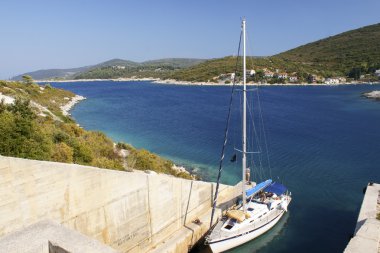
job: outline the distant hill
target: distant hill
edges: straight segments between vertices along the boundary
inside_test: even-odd
[[[81,74],[88,72],[84,78],[108,78],[106,77],[93,77],[96,76],[101,76],[102,74],[97,72],[102,72],[103,68],[104,69],[112,68],[119,71],[124,70],[124,72],[136,71],[153,70],[161,67],[166,69],[170,69],[172,70],[176,69],[189,67],[204,61],[203,59],[177,58],[169,58],[165,59],[161,59],[142,62],[140,63],[127,60],[119,59],[114,59],[94,65],[77,68],[63,69],[53,69],[39,70],[22,74],[14,77],[13,76],[12,80],[21,80],[23,75],[30,75],[34,79],[38,80],[51,79],[68,79],[77,78],[81,76]]]
[[[373,80],[375,69],[380,69],[380,24],[375,24],[346,32],[310,43],[273,56],[263,57],[249,57],[247,61],[247,69],[254,69],[259,72],[253,81],[268,81],[279,82],[288,81],[278,79],[279,74],[283,73],[296,77],[298,81],[307,81],[312,76],[317,76],[321,79],[325,77],[348,77],[356,80],[366,75],[367,80]],[[95,65],[73,69],[61,69],[43,70],[27,73],[36,79],[50,79],[54,78],[71,79],[106,79],[126,77],[152,77],[166,79],[174,79],[184,81],[192,81],[205,82],[209,81],[220,82],[228,82],[230,73],[235,72],[236,57],[229,56],[227,57],[207,60],[201,59],[171,58],[147,61],[139,63],[120,59],[115,59]],[[263,75],[265,71],[273,72],[275,77],[270,80]],[[13,78],[20,79],[22,75]],[[238,70],[237,76],[241,75]]]
[[[179,69],[185,69],[198,64],[206,60],[202,59],[177,58],[165,58],[167,59],[162,59],[147,61],[140,63],[136,63],[132,65],[115,64],[110,66],[99,66],[78,74],[73,77],[76,79],[110,79],[114,78],[137,77],[163,77],[172,72]]]
[[[91,67],[92,66],[88,66],[84,67],[67,69],[50,69],[33,71],[18,75],[12,78],[12,80],[21,80],[23,75],[29,75],[33,77],[33,79],[37,80],[48,79],[55,79],[53,78],[60,79],[65,79],[70,77],[78,73],[88,71]]]
[[[203,59],[183,58],[167,58],[163,59],[153,60],[143,62],[142,65],[149,66],[171,66],[175,68],[185,68],[190,67],[197,64],[202,62],[206,60],[204,59]]]
[[[347,74],[354,68],[362,68],[362,70],[367,71],[371,68],[380,68],[380,23],[378,24],[372,25],[346,32],[311,43],[301,46],[274,56],[275,57],[298,64],[310,66],[315,72],[319,72],[322,74],[325,72],[334,72],[342,75]]]

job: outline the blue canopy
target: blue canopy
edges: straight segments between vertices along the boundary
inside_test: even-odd
[[[287,191],[287,188],[283,185],[279,183],[275,182],[274,182],[268,186],[265,190],[267,192],[276,193],[274,194],[280,195]]]
[[[272,180],[270,179],[267,180],[258,184],[254,187],[250,188],[251,189],[246,190],[246,197],[249,197],[253,195],[258,193],[258,192],[262,190],[266,187],[270,185],[272,182]]]

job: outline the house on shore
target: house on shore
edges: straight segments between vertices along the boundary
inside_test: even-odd
[[[326,78],[324,82],[327,84],[339,84],[340,82],[341,81],[337,78]]]
[[[279,79],[286,79],[288,76],[288,74],[284,72],[282,73],[278,73],[277,76]]]
[[[272,71],[266,70],[264,72],[264,77],[269,78],[273,78],[274,74]]]

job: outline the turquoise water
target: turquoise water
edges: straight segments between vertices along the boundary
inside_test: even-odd
[[[362,199],[362,189],[370,181],[380,181],[380,102],[369,100],[360,96],[362,92],[380,88],[380,86],[358,85],[351,86],[309,87],[260,87],[260,93],[273,176],[284,182],[292,193],[293,199],[286,218],[274,229],[263,236],[232,251],[234,252],[342,252],[352,234]],[[215,181],[222,142],[230,92],[231,87],[183,86],[159,85],[146,82],[105,82],[53,83],[52,85],[70,90],[88,98],[75,107],[72,114],[79,124],[87,129],[103,131],[116,141],[124,141],[140,148],[145,148],[175,161],[197,171],[206,180]],[[224,183],[234,184],[240,179],[240,165],[227,162],[222,179]],[[230,135],[239,141],[240,130],[234,122]],[[229,144],[227,156],[232,155],[233,144]],[[235,110],[233,120],[239,115],[239,110]]]

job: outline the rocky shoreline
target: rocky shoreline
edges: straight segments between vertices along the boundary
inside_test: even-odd
[[[361,94],[365,97],[371,99],[380,100],[380,90],[376,90],[369,92]]]
[[[76,82],[80,83],[81,82],[91,82],[110,81],[119,82],[140,81],[149,81],[153,83],[159,84],[178,85],[185,85],[190,86],[188,85],[201,86],[232,86],[232,83],[226,84],[223,82],[199,82],[181,81],[173,79],[148,78],[147,78],[133,78],[102,79],[89,79],[67,80],[40,80],[35,82],[39,83],[43,83],[56,82],[63,83],[67,82],[69,83]],[[348,85],[352,85],[371,84],[376,85],[380,84],[380,82],[359,82],[349,82],[336,84],[320,83],[288,83],[284,84],[280,83],[271,84],[267,83],[247,83],[247,85],[252,86],[333,86]]]
[[[70,112],[69,112],[75,105],[81,101],[87,99],[84,97],[79,95],[75,95],[75,96],[71,98],[72,99],[69,102],[59,108],[61,109],[63,115],[65,116],[69,116],[70,114]],[[70,98],[64,98],[66,99],[70,99]]]

